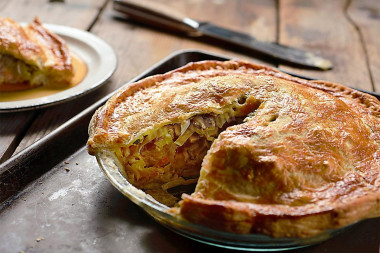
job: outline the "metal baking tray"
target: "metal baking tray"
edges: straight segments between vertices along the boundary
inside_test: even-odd
[[[212,250],[213,246],[200,243],[176,234],[160,225],[133,203],[116,190],[109,182],[100,169],[95,158],[87,154],[85,145],[88,137],[87,130],[91,115],[113,94],[109,94],[48,135],[0,165],[0,252],[143,252],[188,252]],[[297,252],[336,252],[377,252],[380,244],[380,219],[372,219],[358,223],[346,231],[320,244],[297,250]],[[227,57],[200,51],[187,50],[174,53],[153,66],[129,82],[130,83],[151,75],[163,73],[181,66],[189,62],[204,60],[226,60]],[[225,248],[218,251],[229,251]]]

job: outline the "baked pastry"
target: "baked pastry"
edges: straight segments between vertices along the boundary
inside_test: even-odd
[[[46,29],[36,17],[33,22],[24,27],[9,18],[0,18],[0,90],[7,91],[22,89],[43,85],[54,87],[60,87],[69,85],[74,74],[69,50],[67,45],[62,38]]]
[[[306,237],[350,224],[362,219],[380,216],[380,102],[374,97],[335,83],[320,81],[308,81],[285,74],[271,68],[240,61],[205,61],[193,63],[167,73],[150,77],[124,87],[93,115],[89,128],[88,150],[91,155],[102,153],[114,158],[129,182],[138,188],[145,190],[159,201],[173,207],[170,212],[183,219],[217,229],[235,233],[262,233],[276,237]],[[191,183],[198,179],[195,192],[190,195],[184,193],[181,201],[175,206],[176,200],[167,193],[167,189],[178,185]]]

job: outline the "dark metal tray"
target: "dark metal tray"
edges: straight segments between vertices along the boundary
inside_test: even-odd
[[[180,236],[161,226],[115,189],[108,181],[99,168],[95,158],[88,155],[85,146],[87,138],[87,128],[92,114],[113,94],[110,94],[87,109],[50,134],[0,165],[0,252],[158,252],[188,252],[212,250],[212,247]],[[347,231],[321,244],[298,250],[297,252],[377,252],[380,244],[380,219],[370,219],[355,225]],[[131,81],[135,81],[150,75],[163,73],[193,61],[208,60],[227,60],[225,57],[199,51],[180,51],[161,61]]]

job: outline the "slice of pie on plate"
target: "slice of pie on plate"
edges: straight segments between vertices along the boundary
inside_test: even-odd
[[[0,91],[11,91],[30,88],[43,85],[51,87],[61,87],[69,85],[74,74],[70,53],[67,44],[62,38],[45,28],[37,18],[32,22],[24,27],[9,18],[0,18]]]
[[[172,207],[170,212],[182,219],[216,229],[236,233],[261,233],[276,237],[309,237],[330,229],[335,229],[363,219],[380,216],[380,103],[376,98],[335,83],[320,81],[309,81],[293,77],[271,68],[237,60],[224,62],[214,61],[196,62],[164,74],[150,77],[124,87],[93,115],[89,128],[88,150],[90,154],[106,154],[114,159],[130,183],[150,194],[160,202]],[[179,202],[166,191],[171,187],[197,182],[195,192],[190,195],[184,194]]]

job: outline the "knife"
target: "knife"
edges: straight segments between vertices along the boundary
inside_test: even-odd
[[[120,0],[114,0],[113,5],[113,9],[121,13],[125,14],[130,18],[140,22],[161,27],[170,29],[176,31],[184,32],[188,35],[193,37],[198,36],[206,37],[218,40],[245,49],[254,50],[272,58],[286,62],[311,68],[315,68],[323,70],[327,70],[333,68],[332,63],[328,60],[309,52],[275,43],[261,41],[247,34],[220,27],[208,22],[199,22],[167,8],[167,7],[152,1],[138,0],[140,1]]]

